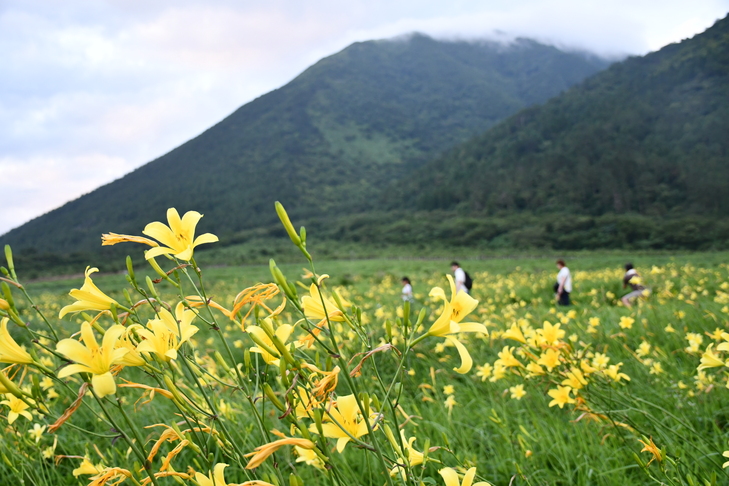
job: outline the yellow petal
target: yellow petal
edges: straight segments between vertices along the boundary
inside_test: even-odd
[[[452,337],[445,338],[456,347],[461,359],[461,366],[453,369],[458,373],[463,374],[468,373],[472,367],[473,362],[471,357],[468,351],[462,343],[456,339]]]
[[[109,395],[113,395],[116,391],[116,386],[113,375],[109,372],[103,374],[97,375],[93,375],[92,380],[92,385],[96,393],[100,398]]]
[[[445,486],[460,486],[460,481],[459,483],[458,475],[454,469],[447,467],[439,470],[439,474],[444,478]]]

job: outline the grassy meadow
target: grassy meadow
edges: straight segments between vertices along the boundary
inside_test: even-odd
[[[729,268],[726,253],[644,254],[580,253],[565,256],[574,278],[573,306],[557,308],[552,291],[556,256],[463,260],[461,264],[475,278],[471,295],[479,304],[466,316],[451,322],[450,331],[439,332],[435,328],[448,310],[459,306],[445,276],[449,270],[449,260],[390,259],[316,262],[314,273],[302,256],[302,263],[278,267],[285,280],[274,279],[269,266],[205,267],[204,253],[200,254],[202,285],[190,266],[170,272],[171,281],[160,278],[149,266],[136,268],[133,284],[123,274],[90,274],[101,293],[120,304],[118,310],[87,310],[58,319],[59,310],[79,300],[67,294],[84,285],[84,278],[37,280],[24,285],[59,337],[55,340],[18,287],[6,284],[21,320],[35,335],[10,321],[10,335],[40,364],[15,364],[5,372],[30,405],[23,409],[8,389],[0,415],[7,424],[0,444],[0,481],[3,484],[384,484],[470,486],[441,469],[452,468],[459,477],[475,467],[476,480],[496,485],[727,484],[729,477],[722,466],[728,445],[725,362],[728,356]],[[126,332],[113,347],[130,349],[141,360],[136,365],[116,363],[116,390],[105,397],[80,386],[104,371],[58,376],[63,365],[78,360],[62,353],[54,341],[76,335],[86,321],[101,342],[101,334],[121,324]],[[199,331],[184,341],[182,328],[161,345],[175,357],[139,346],[154,340],[152,321],[184,299]],[[630,259],[653,291],[649,297],[628,309],[621,304],[623,264]],[[257,447],[283,440],[257,468],[245,469]],[[413,281],[414,297],[408,314],[404,314],[400,278],[406,275]],[[238,293],[259,283],[278,283],[261,290],[232,317],[225,314],[249,297]],[[483,324],[488,334],[465,327],[454,333],[453,322]],[[313,306],[318,298],[328,310],[320,321]],[[357,401],[353,417],[345,416],[344,403]],[[12,410],[28,411],[7,425]],[[466,372],[462,347],[474,364]],[[190,296],[200,292],[210,304],[206,305]],[[166,272],[176,265],[157,258]],[[289,303],[276,315],[285,294]],[[54,434],[47,430],[54,423],[62,422]]]

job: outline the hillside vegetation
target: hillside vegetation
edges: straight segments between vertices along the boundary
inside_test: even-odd
[[[523,39],[508,45],[493,43],[441,42],[419,34],[401,39],[358,43],[313,65],[290,83],[247,104],[199,136],[133,172],[12,231],[0,238],[0,243],[10,243],[19,251],[32,249],[59,254],[98,250],[100,233],[111,231],[138,234],[147,222],[161,218],[168,207],[177,207],[181,212],[192,209],[206,214],[200,227],[224,237],[274,222],[270,209],[274,199],[284,201],[295,216],[329,215],[368,210],[379,200],[383,188],[448,149],[523,108],[544,101],[607,66],[607,61],[579,53],[570,53]]]
[[[715,219],[729,216],[729,60],[729,19],[725,18],[704,33],[646,56],[632,58],[616,64],[543,105],[525,110],[419,170],[398,189],[406,196],[391,203],[392,207],[426,210],[459,210],[484,216],[528,212],[538,215],[559,214],[572,221],[577,214],[592,219],[608,214],[624,215],[639,214],[657,221],[661,218],[695,220],[696,215]]]

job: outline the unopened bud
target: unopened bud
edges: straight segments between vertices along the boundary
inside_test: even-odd
[[[146,282],[150,292],[153,297],[158,301],[160,301],[160,299],[155,287],[150,277],[146,275]]]
[[[1,284],[2,291],[6,301],[7,301],[11,309],[15,309],[16,308],[15,304],[10,288],[7,283],[3,281]]]
[[[276,395],[271,387],[268,383],[263,383],[263,389],[264,393],[274,406],[282,412],[286,410],[286,408]]]
[[[12,251],[10,245],[6,244],[4,248],[5,255],[7,263],[7,265],[14,278],[15,278],[15,271],[13,256]]]
[[[128,273],[128,275],[131,280],[130,284],[131,283],[136,286],[136,280],[133,265],[132,258],[128,255],[126,258],[126,265]]]
[[[231,367],[228,365],[219,351],[215,351],[214,354],[214,358],[218,365],[222,368],[228,373],[231,371]]]
[[[292,242],[297,246],[301,246],[302,242],[300,236],[296,232],[283,205],[280,202],[276,201],[275,206],[276,211],[280,219]]]
[[[18,398],[22,398],[24,395],[23,391],[13,382],[10,379],[4,372],[0,371],[0,382],[4,387],[6,389],[12,394]]]

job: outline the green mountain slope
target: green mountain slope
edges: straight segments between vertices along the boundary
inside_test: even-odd
[[[1,236],[0,243],[10,243],[18,250],[33,248],[41,252],[66,253],[98,249],[100,233],[111,231],[138,234],[147,222],[163,218],[167,207],[203,212],[201,231],[213,231],[223,239],[241,231],[269,224],[275,220],[272,202],[281,199],[296,217],[322,217],[371,209],[388,183],[401,178],[435,156],[525,107],[542,102],[607,66],[607,61],[577,53],[569,53],[524,39],[507,46],[495,43],[441,42],[419,34],[403,39],[357,43],[314,65],[288,84],[245,105],[201,135],[131,173]]]
[[[724,18],[702,34],[643,57],[630,58],[609,68],[543,105],[524,110],[417,171],[400,190],[407,198],[390,198],[390,207],[404,207],[414,210],[452,210],[481,215],[528,213],[543,216],[546,225],[548,214],[563,214],[561,232],[570,233],[569,222],[579,220],[582,226],[594,224],[596,217],[613,214],[635,214],[659,220],[682,218],[690,225],[697,217],[719,219],[729,217],[729,18]]]

